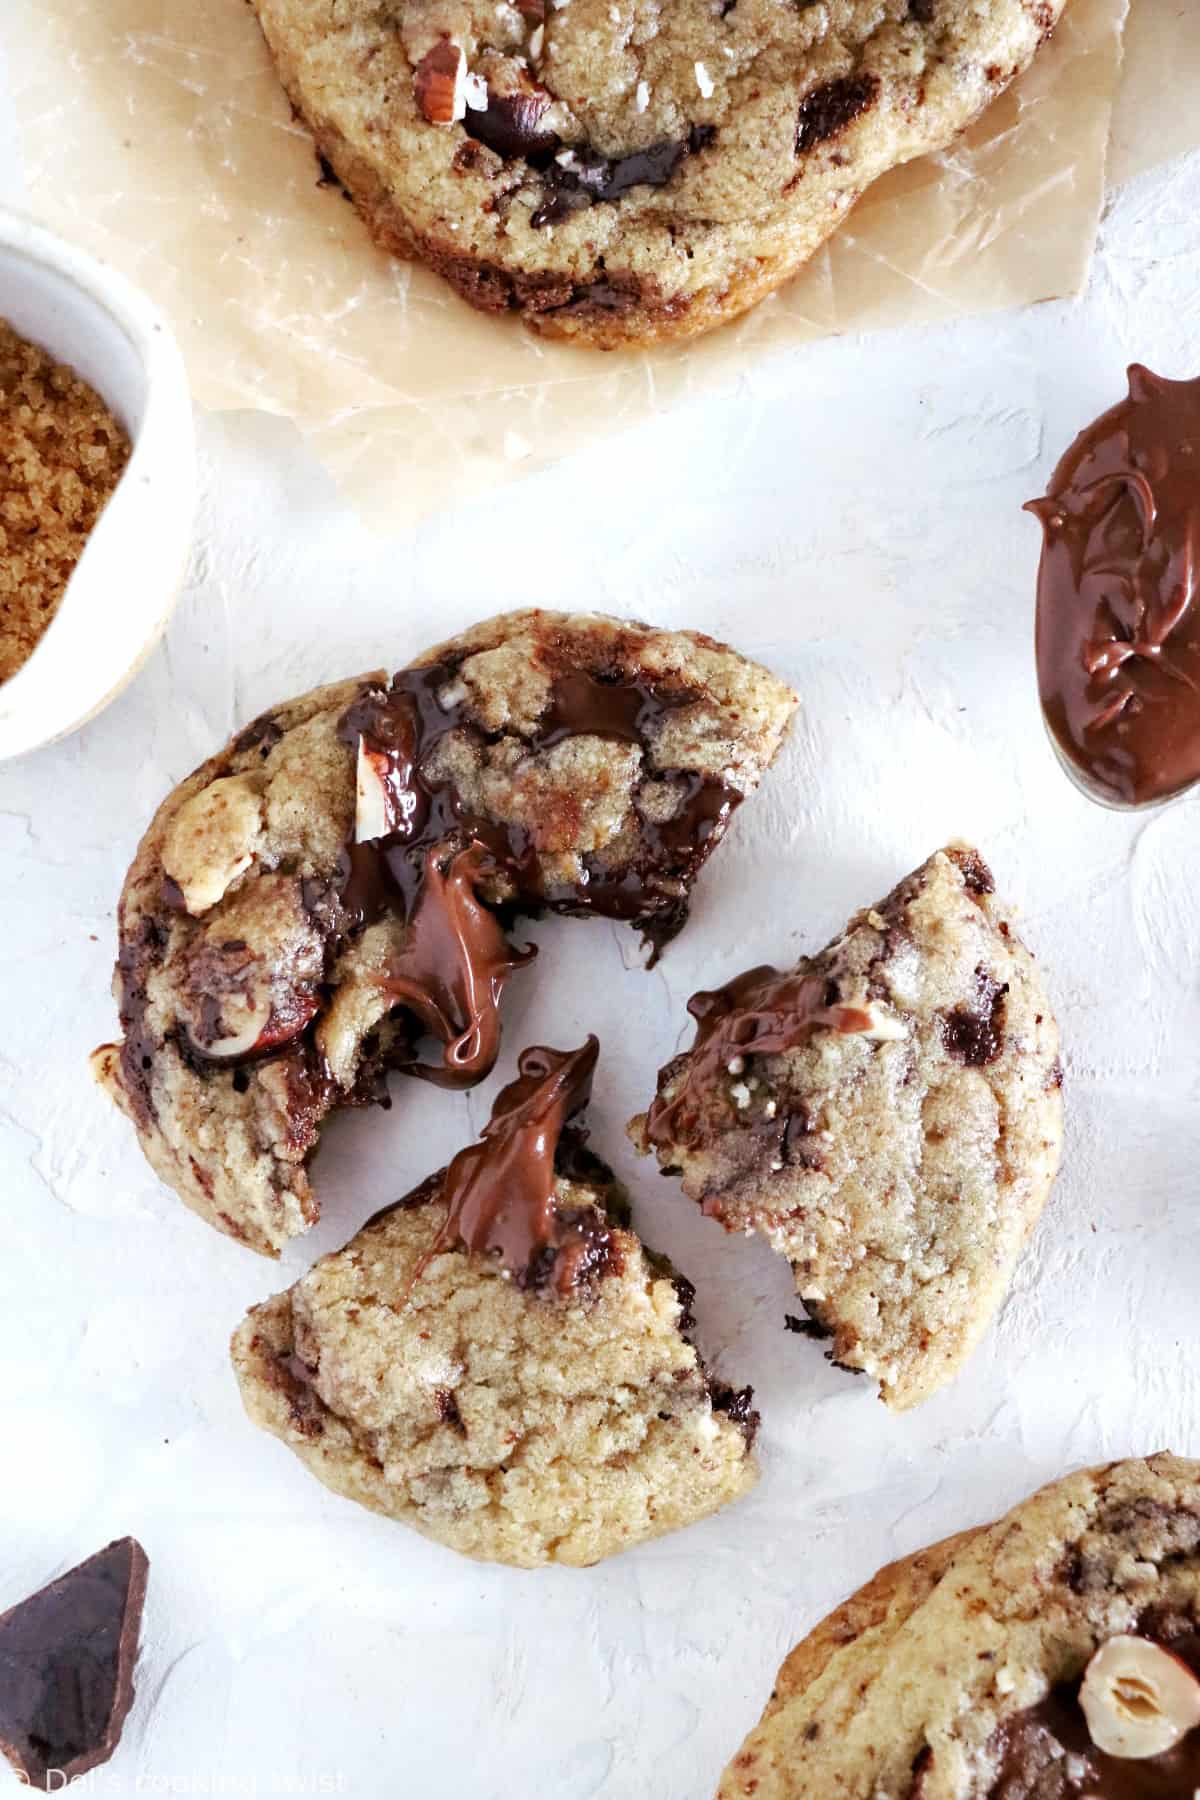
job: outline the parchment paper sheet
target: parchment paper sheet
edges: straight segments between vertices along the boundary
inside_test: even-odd
[[[1084,280],[1098,219],[1127,0],[1072,0],[1060,29],[1027,75],[945,154],[899,169],[872,189],[841,232],[792,283],[736,325],[696,344],[631,355],[593,353],[537,341],[514,321],[478,316],[426,271],[394,262],[374,250],[351,208],[334,189],[319,186],[311,141],[292,119],[246,0],[9,0],[7,41],[31,205],[55,226],[120,265],[168,310],[183,340],[197,399],[208,408],[257,407],[292,416],[364,515],[396,527],[716,382],[732,380],[748,359],[825,334],[946,318],[1076,292]],[[1121,126],[1131,168],[1144,151],[1160,70],[1172,65],[1173,16],[1184,0],[1133,0],[1149,75],[1130,90],[1134,109]],[[1171,129],[1181,139],[1200,135],[1189,109],[1175,107]]]
[[[1200,70],[1200,9],[1195,0],[1131,0],[1125,31],[1124,65],[1113,123],[1109,161],[1109,185],[1117,185],[1162,162],[1195,148],[1200,141],[1200,109],[1196,104]]]

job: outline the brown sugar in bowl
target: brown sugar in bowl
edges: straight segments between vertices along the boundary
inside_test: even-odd
[[[9,679],[0,679],[0,760],[15,756],[66,735],[100,711],[133,677],[159,638],[177,598],[188,555],[195,504],[195,453],[191,406],[183,360],[165,320],[150,301],[120,275],[22,215],[0,209],[0,320],[94,390],[129,441],[131,450],[114,488],[87,535],[48,624]],[[59,548],[65,555],[68,534],[59,532]],[[83,496],[76,495],[81,519],[87,510]]]

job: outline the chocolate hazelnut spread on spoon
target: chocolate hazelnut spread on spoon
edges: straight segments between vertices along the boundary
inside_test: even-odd
[[[1116,806],[1141,806],[1164,800],[1200,780],[1200,600],[1197,564],[1200,553],[1200,380],[1168,381],[1135,364],[1129,370],[1129,395],[1081,433],[1054,471],[1046,498],[1028,503],[1045,530],[1037,599],[1037,665],[1040,695],[1048,729],[1063,759],[1093,797]]]

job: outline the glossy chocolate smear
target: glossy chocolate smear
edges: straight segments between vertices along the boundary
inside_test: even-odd
[[[1053,1688],[1040,1704],[1003,1725],[994,1744],[999,1757],[999,1772],[987,1800],[1193,1800],[1200,1787],[1200,1731],[1193,1731],[1172,1750],[1154,1758],[1130,1759],[1111,1757],[1093,1745],[1078,1698],[1080,1680]],[[1189,1631],[1153,1639],[1184,1661],[1200,1675],[1200,1633]]]
[[[741,1075],[748,1056],[780,1054],[803,1046],[819,1028],[846,1034],[867,1031],[871,1021],[864,1009],[841,1003],[823,975],[782,973],[765,964],[747,972],[716,991],[696,993],[687,1004],[697,1024],[696,1037],[678,1087],[671,1098],[657,1094],[647,1116],[647,1139],[656,1147],[697,1144],[708,1132],[706,1120],[714,1094],[727,1095],[731,1078]]]
[[[535,1046],[521,1053],[518,1077],[499,1093],[480,1141],[459,1153],[446,1170],[441,1189],[449,1214],[421,1267],[438,1253],[460,1246],[473,1253],[491,1255],[524,1287],[551,1286],[562,1295],[611,1266],[615,1249],[609,1224],[597,1207],[560,1210],[555,1191],[564,1139],[579,1138],[577,1127],[568,1132],[569,1122],[589,1101],[599,1042],[593,1035],[573,1053]]]
[[[145,1553],[132,1537],[115,1542],[0,1617],[0,1748],[24,1785],[41,1792],[58,1792],[79,1776],[108,1760],[115,1750],[134,1695],[133,1680],[148,1569]]]
[[[380,838],[346,847],[339,891],[349,934],[360,931],[391,910],[400,910],[409,925],[405,943],[385,975],[385,989],[442,1047],[441,1063],[402,1062],[407,1070],[443,1085],[468,1086],[482,1079],[494,1065],[500,1041],[499,1002],[510,973],[532,961],[533,949],[517,951],[509,944],[498,918],[478,897],[481,884],[505,882],[518,887],[537,863],[531,846],[520,828],[503,828],[468,813],[452,781],[430,778],[424,766],[440,738],[468,723],[462,704],[442,704],[457,674],[454,664],[443,663],[398,673],[387,690],[370,690],[346,711],[338,728],[343,741],[365,749],[385,794],[388,831]]]
[[[1028,505],[1043,524],[1044,542],[1038,581],[1037,665],[1042,708],[1056,744],[1097,797],[1115,803],[1142,804],[1166,798],[1200,778],[1200,600],[1196,589],[1200,551],[1200,381],[1166,381],[1135,364],[1129,371],[1129,396],[1082,433],[1055,470],[1047,496]]]

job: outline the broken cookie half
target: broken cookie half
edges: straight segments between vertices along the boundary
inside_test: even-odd
[[[488,620],[389,679],[382,672],[323,688],[261,716],[166,798],[141,843],[121,895],[115,990],[124,1038],[94,1053],[96,1075],[130,1117],[155,1171],[207,1221],[267,1255],[313,1223],[319,1210],[305,1169],[329,1111],[382,1098],[392,1068],[461,1088],[485,1078],[499,1050],[501,990],[535,953],[508,940],[513,917],[548,910],[629,921],[659,950],[685,923],[692,880],[776,752],[796,696],[769,672],[709,638],[590,616],[524,611]]]
[[[691,1288],[632,1234],[611,1172],[587,1150],[578,1115],[587,1100],[598,1048],[594,1037],[576,1052],[531,1048],[521,1056],[519,1077],[500,1092],[481,1139],[403,1200],[376,1216],[342,1251],[325,1257],[292,1288],[252,1310],[233,1339],[233,1360],[248,1415],[287,1444],[327,1487],[473,1558],[528,1568],[554,1562],[583,1566],[704,1517],[747,1491],[757,1477],[751,1448],[757,1423],[749,1389],[736,1392],[711,1379],[689,1337]]]
[[[791,1262],[811,1333],[829,1339],[834,1362],[877,1378],[884,1402],[899,1410],[924,1401],[954,1375],[978,1342],[1007,1288],[1018,1255],[1046,1202],[1062,1150],[1062,1098],[1057,1026],[1033,958],[1015,934],[985,862],[970,846],[955,844],[935,854],[877,905],[856,915],[840,938],[787,973],[760,967],[688,1003],[697,1028],[693,1048],[661,1070],[655,1100],[629,1127],[636,1144],[681,1178],[684,1192],[729,1230],[758,1231]]]

